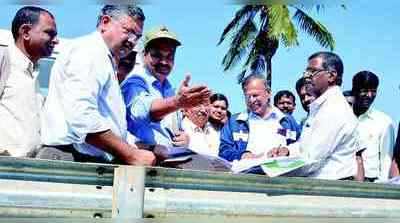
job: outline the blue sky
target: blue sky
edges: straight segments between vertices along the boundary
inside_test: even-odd
[[[357,72],[363,70],[370,70],[379,75],[381,83],[379,89],[379,93],[375,101],[374,106],[390,115],[397,124],[400,120],[400,114],[398,107],[400,92],[399,87],[400,79],[397,75],[400,52],[399,42],[400,34],[399,24],[400,16],[396,10],[400,7],[400,2],[395,0],[388,0],[380,4],[370,4],[366,1],[349,1],[345,10],[338,6],[330,5],[318,13],[313,10],[312,15],[326,25],[333,34],[336,41],[336,47],[335,52],[341,56],[344,62],[345,69],[343,89],[350,89],[352,76]],[[238,112],[244,109],[244,100],[239,86],[236,81],[236,71],[224,73],[220,64],[223,56],[227,49],[227,45],[217,46],[218,40],[222,31],[240,5],[228,4],[224,0],[217,4],[215,0],[193,1],[173,0],[169,1],[153,0],[141,5],[146,15],[145,31],[155,26],[164,24],[178,35],[184,45],[177,50],[176,56],[175,67],[169,78],[177,87],[187,71],[192,73],[192,84],[206,84],[215,91],[223,93],[229,97],[231,104],[230,111]],[[101,5],[96,4],[89,0],[74,1],[58,0],[55,4],[41,5],[55,14],[60,37],[72,38],[92,32],[95,28],[96,18]],[[307,57],[313,53],[323,49],[304,34],[299,34],[300,46],[289,49],[281,47],[273,59],[272,67],[273,71],[273,92],[283,89],[288,89],[294,91],[295,82],[305,68]],[[10,1],[0,7],[0,29],[9,29],[13,17],[17,9],[22,7],[14,1]],[[304,115],[299,100],[295,115],[298,119]]]

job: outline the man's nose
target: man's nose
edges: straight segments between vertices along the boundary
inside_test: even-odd
[[[59,44],[59,40],[57,36],[55,36],[52,40],[52,42],[54,45]]]

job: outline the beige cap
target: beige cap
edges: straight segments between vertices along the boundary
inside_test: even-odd
[[[143,43],[145,49],[149,43],[154,40],[163,38],[173,40],[176,44],[176,46],[180,46],[181,44],[177,37],[173,32],[169,31],[167,27],[165,26],[161,26],[150,30],[150,31],[146,33],[144,39]]]

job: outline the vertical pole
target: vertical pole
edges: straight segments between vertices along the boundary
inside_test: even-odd
[[[112,199],[112,218],[142,218],[143,216],[144,203],[145,173],[145,167],[141,166],[137,167],[133,166],[120,166],[114,170],[113,196]]]

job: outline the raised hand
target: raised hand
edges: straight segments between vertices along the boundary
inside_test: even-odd
[[[196,106],[200,104],[206,104],[208,103],[211,92],[207,87],[208,86],[201,85],[190,87],[189,85],[190,79],[190,75],[186,75],[185,79],[183,80],[176,96],[177,103],[179,108],[190,108]]]

